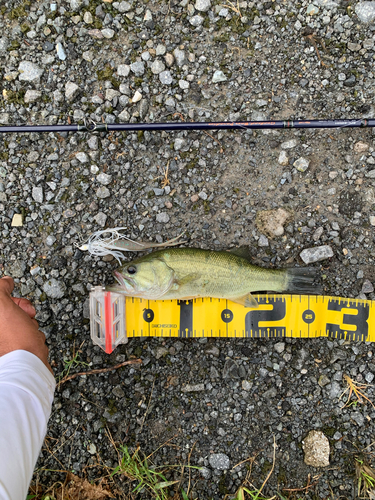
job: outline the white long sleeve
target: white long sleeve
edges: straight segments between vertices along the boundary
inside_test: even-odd
[[[34,469],[46,434],[47,424],[51,411],[54,391],[56,384],[54,377],[40,359],[33,354],[26,351],[17,350],[0,357],[0,500],[25,500]]]

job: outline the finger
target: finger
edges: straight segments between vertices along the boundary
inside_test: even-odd
[[[34,307],[28,299],[22,298],[16,298],[12,297],[13,302],[18,306],[31,318],[35,317],[36,311]]]
[[[31,319],[31,320],[35,327],[36,326],[38,328],[39,328],[39,324],[38,323],[35,319]]]
[[[14,288],[14,283],[13,278],[10,277],[10,276],[6,276],[0,279],[0,294],[9,296],[12,292]]]

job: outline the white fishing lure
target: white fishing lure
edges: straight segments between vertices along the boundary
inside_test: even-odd
[[[94,233],[90,236],[86,243],[78,247],[82,251],[89,251],[90,254],[100,256],[111,255],[117,259],[120,264],[124,256],[122,252],[127,251],[143,251],[150,248],[157,247],[166,247],[176,245],[184,242],[176,241],[181,238],[183,233],[176,237],[163,243],[139,242],[132,240],[119,232],[128,228],[124,227],[117,227],[117,228],[101,230]]]

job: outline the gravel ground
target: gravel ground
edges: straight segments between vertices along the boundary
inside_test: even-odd
[[[34,478],[48,487],[64,477],[60,470],[71,470],[92,480],[118,464],[118,454],[108,438],[108,429],[116,445],[127,444],[132,450],[137,445],[159,465],[189,463],[204,469],[191,471],[193,498],[221,500],[240,486],[247,474],[247,463],[232,467],[257,453],[251,476],[258,488],[273,465],[273,435],[277,445],[274,471],[263,492],[270,495],[283,488],[304,488],[308,475],[320,477],[306,498],[356,498],[355,453],[371,458],[375,412],[370,403],[344,407],[339,397],[345,388],[344,373],[361,383],[372,383],[375,372],[372,345],[328,339],[301,340],[134,339],[107,356],[89,339],[88,292],[93,285],[110,283],[117,261],[83,254],[75,245],[95,231],[108,227],[127,226],[129,238],[161,242],[186,231],[189,245],[217,250],[248,244],[255,264],[273,267],[303,265],[300,251],[324,245],[330,247],[321,260],[324,294],[374,299],[375,151],[372,129],[188,132],[85,134],[6,134],[0,146],[0,272],[16,278],[18,292],[34,301],[48,343],[54,372],[60,375],[80,347],[79,361],[90,366],[72,363],[71,371],[102,368],[139,356],[144,364],[72,380],[57,390],[47,437]],[[340,0],[220,2],[216,0],[140,1],[60,0],[56,3],[8,0],[0,4],[1,124],[82,123],[84,118],[106,123],[179,120],[207,121],[318,118],[365,118],[374,116],[375,3]],[[330,467],[320,468],[305,465],[302,442],[310,430],[322,430],[330,442]],[[115,479],[118,491],[127,494],[130,485]],[[369,399],[375,398],[373,387],[366,388]],[[175,468],[167,477],[180,477]]]

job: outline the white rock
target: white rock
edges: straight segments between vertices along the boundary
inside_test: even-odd
[[[140,61],[133,62],[130,66],[131,71],[137,76],[141,76],[143,75],[145,71],[145,67],[144,62]]]
[[[253,383],[251,381],[243,380],[242,383],[242,389],[245,391],[250,391],[252,387]]]
[[[105,95],[106,100],[111,101],[116,97],[120,96],[121,95],[120,92],[114,89],[107,89]]]
[[[9,124],[9,118],[10,120],[9,113],[0,113],[0,124],[3,125]]]
[[[314,263],[319,261],[324,260],[333,256],[333,252],[332,248],[328,245],[324,245],[322,246],[309,248],[304,250],[299,254],[304,263],[307,264]]]
[[[130,66],[125,64],[122,64],[118,66],[117,71],[118,75],[121,76],[127,77],[129,75],[130,71]]]
[[[297,170],[301,172],[304,172],[308,169],[310,161],[302,157],[301,157],[297,159],[293,164]]]
[[[216,70],[214,74],[212,79],[212,83],[217,83],[227,81],[227,78],[223,72],[224,71],[218,70]]]
[[[189,82],[188,82],[185,80],[179,80],[179,87],[184,90],[188,89],[190,86]]]
[[[51,279],[44,283],[43,288],[43,290],[49,298],[62,298],[64,295],[66,291],[66,286],[63,281],[59,281],[54,278]]]
[[[89,160],[88,155],[84,152],[78,152],[75,156],[75,157],[79,162],[83,164],[88,162]]]
[[[369,221],[372,226],[375,226],[375,216],[370,216],[369,219]]]
[[[211,0],[196,0],[196,2],[194,6],[196,10],[200,11],[201,12],[206,12],[210,9],[211,5]]]
[[[156,56],[164,55],[166,53],[166,49],[165,45],[161,44],[158,44],[155,50],[156,50]]]
[[[12,219],[11,226],[14,227],[19,227],[23,226],[23,219],[21,214],[14,214]]]
[[[173,53],[174,56],[177,64],[180,67],[187,63],[186,58],[185,51],[180,49],[176,48]]]
[[[192,16],[189,21],[190,24],[195,27],[198,27],[202,25],[204,21],[204,19],[203,17],[199,15],[194,15],[196,16]]]
[[[175,60],[173,54],[169,53],[166,53],[164,57],[167,67],[172,67],[172,64],[173,66]]]
[[[67,57],[63,46],[59,41],[56,45],[56,52],[59,59],[64,61],[66,58]]]
[[[53,245],[56,240],[56,239],[53,235],[49,235],[48,237],[47,235],[46,241],[46,245],[52,247]]]
[[[171,74],[169,70],[164,70],[166,71],[162,71],[159,75],[159,78],[162,84],[167,85],[171,85],[173,81],[172,75]]]
[[[151,69],[152,73],[157,75],[161,73],[161,72],[165,70],[165,66],[163,62],[157,59],[151,64]]]
[[[110,184],[111,180],[112,180],[112,176],[103,172],[99,174],[96,179],[97,179],[97,181],[103,185],[107,185]]]
[[[200,384],[187,384],[180,390],[183,392],[197,392],[204,391],[205,389],[205,387],[203,383],[199,383]]]
[[[358,141],[354,146],[354,151],[358,153],[362,153],[368,151],[369,147],[369,145],[368,144],[361,141]]]
[[[292,149],[296,147],[297,145],[297,140],[295,139],[291,139],[291,140],[284,142],[281,144],[281,148],[284,149]]]
[[[117,6],[117,10],[121,13],[124,13],[130,11],[132,7],[132,5],[127,1],[123,1]]]
[[[34,82],[39,80],[44,70],[40,68],[35,64],[29,61],[22,61],[19,65],[18,69],[19,73],[19,80],[22,81]]]
[[[137,90],[134,95],[132,99],[132,102],[135,103],[139,102],[142,98],[142,94]]]
[[[317,14],[319,11],[319,7],[311,4],[307,7],[306,13],[308,14],[306,15],[312,15],[310,16]]]
[[[374,287],[372,283],[367,279],[365,280],[364,281],[362,287],[361,292],[367,294],[367,293],[371,293],[374,291]]]
[[[113,29],[107,28],[105,28],[101,30],[102,35],[106,38],[109,39],[113,38],[115,31]]]
[[[150,21],[152,21],[152,14],[150,10],[148,9],[147,9],[144,16],[144,20],[145,22]]]
[[[97,451],[95,444],[91,443],[90,444],[88,447],[88,451],[91,455],[95,455]]]
[[[269,242],[267,237],[264,235],[260,235],[259,239],[258,240],[258,246],[262,247],[266,247],[269,246]]]
[[[328,9],[332,9],[337,7],[339,6],[338,2],[337,2],[333,0],[314,0],[314,2],[315,4],[320,6],[320,7]]]
[[[32,196],[35,202],[42,203],[43,201],[43,188],[41,187],[33,187],[32,190]]]
[[[82,6],[83,2],[82,0],[70,0],[70,7],[73,12],[75,11],[79,11]]]
[[[118,115],[119,120],[122,122],[129,122],[130,118],[130,116],[129,112],[125,109]]]
[[[373,1],[363,1],[365,2],[360,2],[356,4],[354,9],[356,14],[360,20],[362,22],[368,24],[366,23],[371,23],[375,18],[375,2]]]
[[[93,19],[92,14],[88,11],[86,11],[84,15],[83,19],[86,24],[90,24],[93,23]]]
[[[283,166],[287,166],[289,163],[289,159],[285,151],[283,150],[279,153],[278,163]]]
[[[101,225],[99,226],[104,227],[107,219],[107,215],[102,212],[99,212],[94,218],[98,225]]]
[[[25,94],[24,99],[25,103],[32,103],[36,101],[41,98],[42,93],[41,91],[33,90],[27,90]]]
[[[285,343],[283,342],[279,342],[275,344],[274,345],[274,349],[277,353],[281,354],[285,349]]]
[[[169,215],[165,212],[163,212],[156,215],[156,221],[159,222],[164,223],[168,223],[170,219]]]
[[[65,95],[66,99],[70,102],[73,101],[78,94],[79,92],[79,86],[76,84],[72,82],[67,82],[65,85]]]
[[[109,189],[103,186],[99,188],[98,189],[96,192],[96,196],[101,199],[104,199],[110,196],[110,192]]]
[[[177,151],[181,150],[186,144],[186,140],[182,138],[176,138],[175,142],[174,143],[174,150]]]
[[[326,436],[320,431],[314,430],[309,432],[309,433],[302,443],[303,449],[305,454],[304,461],[306,464],[315,467],[325,467],[329,465],[329,461],[330,447],[329,442]]]

